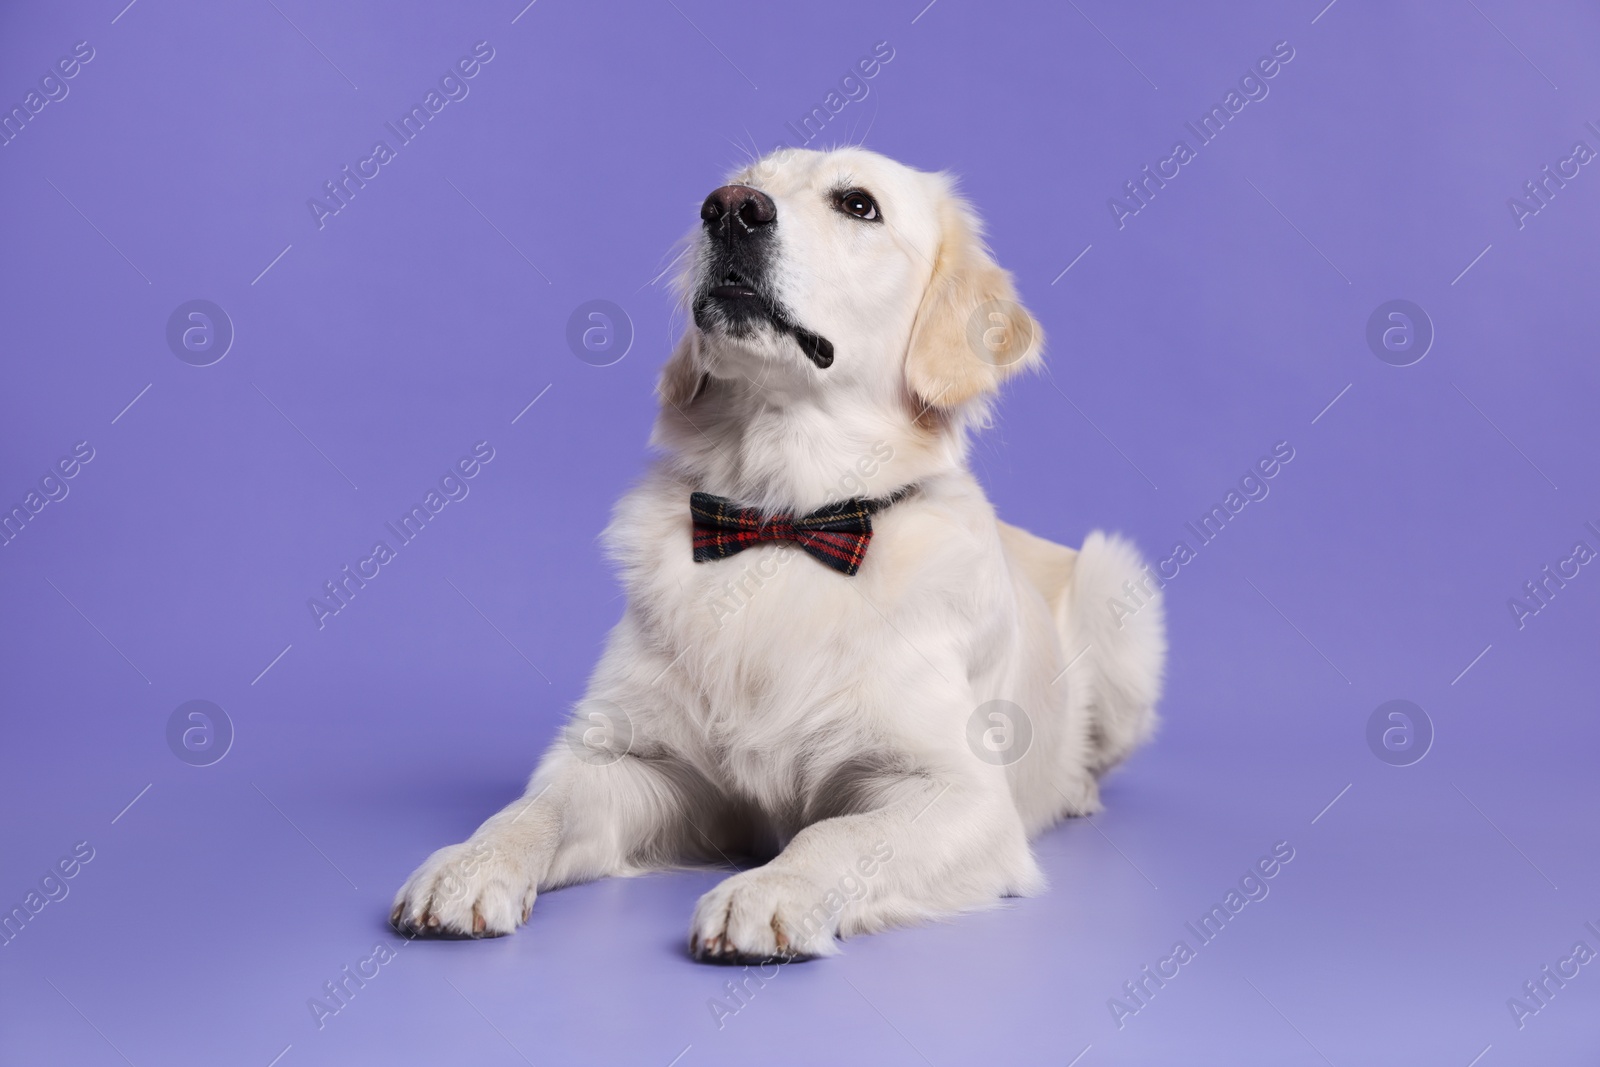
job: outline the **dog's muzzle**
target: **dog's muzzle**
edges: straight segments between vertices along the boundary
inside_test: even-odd
[[[818,368],[825,369],[833,363],[833,346],[827,339],[798,325],[766,292],[764,283],[773,244],[772,239],[777,220],[777,206],[768,194],[747,185],[727,185],[714,190],[701,205],[701,214],[710,251],[705,276],[709,284],[694,301],[693,311],[697,326],[704,331],[722,326],[737,336],[748,331],[752,323],[763,322],[792,337],[803,352]]]

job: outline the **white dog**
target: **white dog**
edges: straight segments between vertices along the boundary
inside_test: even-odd
[[[1095,532],[1077,552],[1000,522],[966,464],[968,432],[982,423],[1001,381],[1041,361],[1042,333],[983,244],[979,224],[946,175],[918,172],[866,150],[782,150],[739,173],[706,199],[693,260],[682,283],[695,320],[664,368],[654,441],[665,455],[619,504],[605,540],[624,577],[629,602],[569,726],[544,756],[523,797],[487,820],[467,842],[435,851],[398,891],[390,921],[404,933],[443,936],[503,936],[525,921],[541,889],[739,854],[772,857],[765,864],[728,877],[701,899],[690,924],[689,950],[696,958],[732,962],[832,955],[837,938],[968,909],[1043,888],[1028,838],[1066,817],[1099,810],[1097,779],[1151,734],[1166,649],[1158,590],[1131,547]],[[1136,586],[1144,605],[1131,618],[1107,605]]]

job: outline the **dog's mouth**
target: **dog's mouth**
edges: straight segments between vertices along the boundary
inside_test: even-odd
[[[827,369],[834,362],[833,344],[821,335],[797,325],[780,306],[749,280],[735,271],[729,269],[716,284],[708,288],[695,300],[693,310],[697,327],[708,332],[720,328],[736,337],[748,334],[752,323],[763,322],[780,332],[793,338],[805,356],[820,369]]]
[[[706,294],[709,298],[720,302],[757,301],[762,299],[758,291],[735,272],[730,271],[725,276],[721,283],[709,289]]]

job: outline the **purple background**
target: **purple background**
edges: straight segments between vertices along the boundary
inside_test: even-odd
[[[96,856],[0,953],[0,1062],[23,1064],[639,1063],[1358,1064],[1579,1064],[1600,1053],[1600,965],[1587,966],[1519,1031],[1505,1002],[1600,923],[1595,642],[1600,568],[1586,567],[1519,631],[1506,601],[1600,522],[1593,300],[1600,172],[1586,166],[1519,230],[1506,201],[1600,124],[1599,16],[1583,4],[1308,2],[1180,6],[807,3],[781,12],[689,1],[406,4],[95,2],[8,6],[0,19],[0,102],[9,110],[80,39],[96,56],[1,154],[0,503],[9,509],[80,439],[96,456],[0,555],[5,773],[0,779],[0,905],[8,911],[79,840]],[[1278,440],[1296,459],[1167,587],[1172,653],[1162,735],[1106,787],[1107,812],[1039,839],[1050,892],[953,922],[857,940],[836,960],[786,968],[719,1029],[707,1005],[737,973],[690,963],[682,946],[693,901],[723,874],[685,871],[548,893],[515,938],[409,945],[319,1031],[306,1001],[385,940],[390,897],[416,863],[513,797],[582,684],[622,603],[593,539],[645,459],[655,374],[682,319],[659,275],[744,143],[770,149],[881,39],[895,56],[826,129],[917,166],[957,171],[1050,339],[1050,374],[1016,383],[973,458],[1003,517],[1068,544],[1097,527],[1122,528],[1157,559]],[[305,603],[481,439],[497,456],[428,529],[319,632]],[[1119,231],[1106,202],[1282,39],[1296,56],[1199,156]],[[306,204],[481,39],[496,51],[469,87],[320,231]],[[1106,1005],[1280,839],[1297,857],[1120,1031]],[[199,769],[174,758],[163,733],[175,707],[194,698],[220,703],[237,731],[225,760]],[[202,369],[176,359],[163,335],[174,308],[197,297],[224,307],[238,335],[224,360]],[[627,358],[602,369],[577,359],[564,338],[574,308],[599,297],[624,306],[637,334]],[[1394,368],[1367,348],[1367,316],[1394,297],[1421,304],[1438,334],[1422,362]],[[1396,697],[1425,708],[1438,736],[1421,763],[1386,766],[1364,740],[1368,715]]]

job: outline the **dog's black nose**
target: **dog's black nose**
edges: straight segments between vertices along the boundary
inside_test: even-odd
[[[770,224],[776,219],[776,207],[771,198],[759,190],[744,185],[727,185],[714,190],[705,200],[701,209],[701,216],[708,229],[718,230],[725,224],[722,220],[736,217],[748,232]]]

